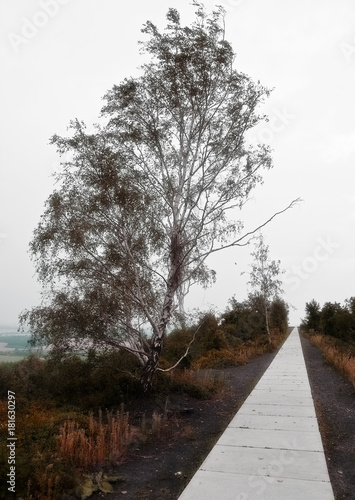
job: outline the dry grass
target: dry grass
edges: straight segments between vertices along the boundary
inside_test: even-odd
[[[180,384],[184,385],[184,384],[197,387],[197,388],[201,389],[207,393],[213,393],[217,391],[222,389],[224,385],[224,376],[218,376],[210,370],[199,371],[198,365],[195,369],[175,370],[169,373],[170,377]]]
[[[123,457],[132,438],[135,432],[134,428],[128,422],[129,415],[122,410],[115,413],[107,411],[104,423],[102,413],[100,410],[98,420],[90,412],[88,424],[88,429],[81,428],[75,421],[67,420],[60,429],[58,440],[59,453],[74,465],[81,468],[89,468],[93,466],[100,465],[106,462],[117,462]]]
[[[49,500],[53,499],[58,498],[58,487],[61,480],[59,474],[53,474],[53,464],[49,464],[46,468],[41,474],[37,473],[38,486],[37,487],[37,498],[45,500]],[[31,494],[30,496],[31,481],[29,481],[28,486],[28,498],[32,498]]]
[[[163,414],[156,412],[154,412],[152,418],[152,433],[158,437],[159,438],[161,437],[163,426],[164,417]]]
[[[196,369],[213,368],[223,368],[231,366],[236,366],[245,364],[257,356],[273,351],[279,347],[286,337],[281,334],[277,331],[272,332],[271,341],[269,342],[267,338],[261,337],[253,341],[248,341],[238,346],[229,349],[215,350],[211,351],[208,355],[200,358],[196,361],[193,367]]]
[[[355,390],[355,356],[348,352],[341,350],[335,346],[331,339],[327,338],[320,334],[315,334],[310,337],[311,342],[318,347],[321,351],[326,361],[333,366],[349,380],[353,385]]]

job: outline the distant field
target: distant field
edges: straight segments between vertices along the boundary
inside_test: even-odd
[[[16,332],[6,331],[0,331],[0,363],[7,362],[14,362],[19,361],[23,359],[28,356],[31,352],[35,352],[30,347],[28,343],[30,336],[29,334],[21,334]]]
[[[20,361],[26,357],[27,355],[18,356],[16,355],[6,355],[0,354],[0,363],[11,363]]]

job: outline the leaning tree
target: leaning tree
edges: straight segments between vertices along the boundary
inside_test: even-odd
[[[36,230],[30,247],[44,291],[41,305],[23,313],[21,319],[29,324],[34,342],[46,342],[59,351],[79,346],[109,346],[130,352],[137,357],[142,367],[142,383],[145,391],[151,387],[169,322],[183,315],[183,300],[193,282],[208,286],[215,274],[205,263],[208,256],[227,247],[243,245],[257,229],[244,230],[238,212],[245,204],[252,189],[262,181],[261,170],[271,168],[270,150],[264,144],[252,148],[245,140],[247,132],[264,118],[258,114],[258,106],[269,94],[269,90],[232,67],[235,56],[230,44],[225,39],[222,8],[207,16],[202,4],[195,2],[196,18],[191,26],[181,26],[179,12],[170,8],[167,15],[168,24],[162,33],[149,21],[142,30],[147,37],[141,48],[151,59],[142,67],[140,77],[126,79],[106,93],[102,115],[103,123],[89,133],[82,122],[76,120],[71,123],[71,137],[53,136],[52,141],[66,160],[57,174],[57,188],[47,200],[44,214]],[[260,223],[260,228],[278,214],[274,214]]]

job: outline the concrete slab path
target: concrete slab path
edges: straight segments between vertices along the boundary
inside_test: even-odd
[[[300,341],[298,329],[296,327],[291,333],[266,371],[179,498],[181,500],[335,500],[330,482],[307,373]]]

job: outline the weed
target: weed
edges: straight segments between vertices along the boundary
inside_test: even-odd
[[[58,444],[59,452],[64,459],[69,460],[72,465],[84,469],[89,469],[107,462],[117,462],[123,457],[134,434],[134,430],[128,422],[129,415],[123,411],[118,411],[114,414],[111,410],[106,412],[106,417],[104,423],[102,413],[100,410],[98,419],[94,417],[92,411],[89,415],[88,424],[88,429],[80,428],[77,422],[68,419],[60,428],[58,439]]]

